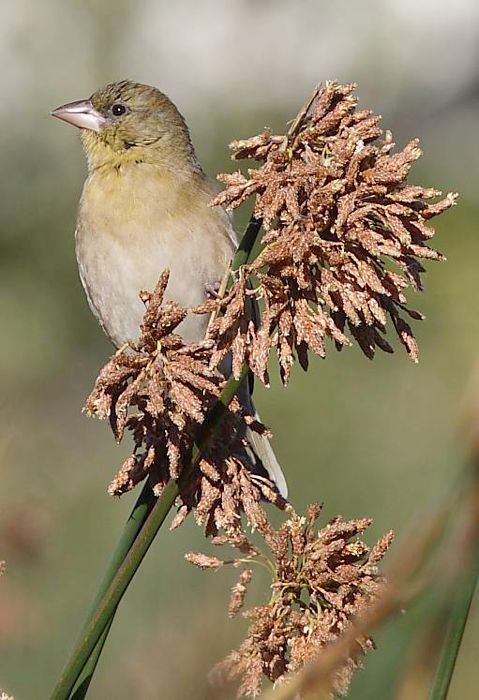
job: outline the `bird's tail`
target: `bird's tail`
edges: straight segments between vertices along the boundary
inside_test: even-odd
[[[247,460],[250,464],[250,471],[261,476],[267,476],[276,486],[282,497],[286,499],[288,494],[288,489],[285,477],[268,438],[266,435],[258,433],[246,426],[245,436],[251,450],[246,449],[247,455]],[[258,422],[262,422],[254,406],[252,399],[253,384],[252,375],[249,375],[242,383],[238,391],[238,399],[249,415],[253,415]],[[225,376],[229,376],[231,372],[231,357],[228,355],[223,361],[222,370]]]
[[[274,482],[280,494],[286,499],[288,494],[288,489],[286,481],[280,465],[276,457],[268,437],[247,428],[246,437],[254,453],[255,458],[263,468],[272,482]],[[258,413],[255,410],[255,418],[261,423]]]

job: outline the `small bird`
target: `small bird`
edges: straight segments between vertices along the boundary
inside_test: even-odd
[[[52,115],[79,128],[88,166],[88,174],[81,197],[75,235],[75,246],[80,276],[90,307],[107,335],[117,348],[139,337],[144,310],[139,292],[154,289],[162,271],[169,268],[170,278],[165,297],[187,307],[202,304],[207,298],[208,290],[217,287],[229,265],[238,242],[230,218],[224,208],[208,206],[217,192],[216,184],[207,177],[197,159],[185,120],[170,99],[156,88],[127,80],[109,84],[95,92],[90,98],[65,104],[52,111]],[[255,455],[283,496],[287,494],[286,482],[267,438],[249,431],[248,436]],[[189,314],[177,330],[187,342],[199,342],[206,334],[207,316]],[[252,408],[251,399],[247,390],[243,402]]]

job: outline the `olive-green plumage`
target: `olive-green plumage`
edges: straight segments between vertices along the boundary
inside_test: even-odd
[[[90,99],[94,108],[108,120],[101,132],[97,133],[87,130],[82,130],[82,141],[91,167],[110,167],[127,163],[147,162],[166,169],[183,170],[199,169],[185,120],[170,99],[156,88],[129,81],[122,82],[110,84],[94,93]],[[112,110],[113,105],[123,106],[126,111],[116,117]]]
[[[54,111],[53,115],[81,128],[81,136],[88,163],[88,176],[82,192],[75,237],[77,258],[81,278],[90,306],[108,336],[117,347],[138,337],[144,309],[139,297],[140,291],[154,289],[162,271],[169,268],[170,276],[166,297],[188,307],[205,302],[208,287],[217,285],[225,274],[236,245],[236,240],[229,216],[222,208],[208,206],[216,192],[215,184],[206,176],[197,160],[184,119],[168,97],[155,88],[129,81],[110,84],[94,93],[89,100],[67,104]],[[253,447],[282,491],[286,490],[283,475],[265,438]],[[204,337],[207,320],[205,316],[189,315],[177,329],[187,341],[199,341]]]
[[[209,207],[217,188],[203,172],[196,158],[185,121],[171,101],[156,88],[125,81],[107,86],[91,96],[92,106],[107,120],[100,132],[82,129],[82,142],[87,156],[89,172],[82,194],[76,232],[76,249],[81,278],[91,306],[107,334],[117,346],[137,337],[144,308],[138,296],[140,291],[153,289],[162,270],[169,268],[170,274],[167,296],[186,306],[202,303],[206,297],[206,287],[217,283],[223,276],[235,248],[235,240],[229,217],[222,209]],[[200,340],[205,330],[205,317],[191,316],[179,328],[187,340]],[[112,110],[114,104],[118,112],[122,106],[126,111],[116,117]]]

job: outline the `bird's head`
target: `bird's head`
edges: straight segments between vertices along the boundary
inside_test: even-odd
[[[104,166],[117,166],[127,162],[147,162],[180,167],[189,163],[194,164],[195,158],[186,123],[176,107],[167,96],[154,87],[126,80],[109,84],[97,91],[89,99],[68,103],[52,111],[52,115],[81,129],[82,141],[89,163],[89,167],[93,169]]]

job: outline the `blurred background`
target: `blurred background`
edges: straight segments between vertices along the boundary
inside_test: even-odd
[[[86,0],[81,3],[19,1],[0,4],[0,153],[0,313],[3,337],[0,345],[1,419],[0,442],[0,559],[7,560],[7,571],[0,581],[0,687],[20,700],[47,698],[75,638],[121,528],[137,494],[113,501],[105,492],[128,447],[116,447],[107,426],[80,414],[98,370],[112,350],[87,308],[77,274],[73,240],[77,204],[86,168],[76,131],[50,118],[49,111],[61,103],[88,96],[103,83],[127,77],[161,87],[177,104],[190,125],[200,159],[211,175],[232,168],[226,143],[270,127],[281,131],[317,82],[335,78],[358,83],[361,105],[380,113],[400,144],[417,135],[425,152],[410,180],[461,193],[460,205],[440,219],[436,243],[449,262],[428,264],[425,296],[412,302],[427,314],[427,321],[416,325],[422,361],[415,367],[403,351],[369,361],[353,348],[314,362],[308,376],[297,369],[286,392],[275,379],[270,390],[257,389],[257,405],[275,435],[274,444],[289,480],[291,501],[300,511],[312,500],[325,501],[324,520],[340,512],[344,517],[369,516],[375,520],[368,541],[393,527],[400,540],[414,517],[443,492],[462,463],[464,450],[457,436],[462,397],[479,357],[478,275],[479,75],[479,5],[473,0],[370,0],[361,2],[216,0],[166,2],[155,0]],[[162,530],[122,605],[88,697],[178,700],[235,697],[232,687],[217,693],[208,686],[205,672],[244,636],[246,621],[227,619],[226,608],[235,571],[199,572],[183,560],[186,550],[208,549],[193,520],[174,533]],[[393,697],[390,661],[411,652],[409,632],[419,615],[412,610],[377,635],[378,648],[357,677],[351,697],[359,700],[384,687],[383,698]],[[449,700],[477,699],[479,611],[475,602]],[[267,580],[258,580],[249,602],[263,600]]]

